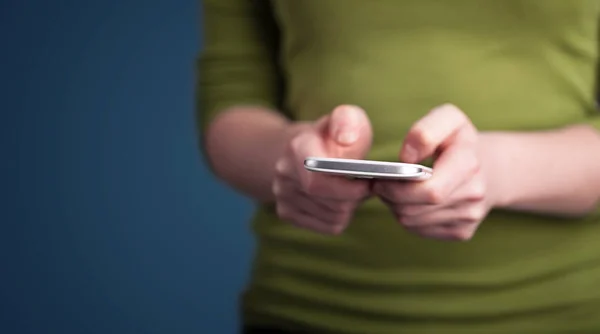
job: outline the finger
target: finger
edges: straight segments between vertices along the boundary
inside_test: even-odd
[[[386,197],[389,200],[398,204],[426,204],[437,205],[460,200],[462,196],[468,197],[482,194],[469,194],[470,189],[465,189],[463,193],[459,192],[462,187],[472,183],[474,184],[480,168],[478,159],[473,151],[469,150],[464,150],[452,148],[442,154],[434,166],[436,171],[430,179],[422,182],[402,182],[385,180],[376,182],[374,189],[376,193]],[[485,190],[473,188],[472,191],[482,192]]]
[[[290,141],[288,147],[286,154],[289,156],[290,160],[294,165],[294,169],[296,170],[296,174],[299,176],[301,171],[305,171],[304,164],[305,159],[309,157],[329,157],[324,145],[323,136],[316,132],[305,132],[297,136]]]
[[[279,202],[286,202],[289,206],[293,207],[314,217],[317,217],[324,222],[335,225],[348,220],[355,207],[355,203],[347,202],[326,203],[323,201],[318,199],[316,200],[308,197],[308,196],[297,189],[293,183],[283,180],[274,182],[273,192]]]
[[[320,219],[299,210],[284,203],[277,203],[277,207],[276,207],[278,216],[283,220],[289,222],[298,227],[315,231],[319,233],[333,235],[337,235],[342,232],[346,225],[342,224],[336,225],[329,224],[320,220]]]
[[[415,190],[425,197],[431,199],[435,204],[448,198],[462,186],[473,181],[480,171],[480,165],[476,150],[458,145],[447,148],[449,149],[443,151],[433,165],[435,172],[429,180],[416,184]]]
[[[372,136],[372,130],[369,118],[364,110],[360,107],[349,105],[341,105],[333,110],[326,125],[324,140],[325,140],[325,148],[329,157],[359,159],[363,159],[371,146]]]
[[[276,162],[275,167],[275,175],[279,177],[289,178],[293,179],[297,179],[297,172],[295,164],[295,162],[290,159],[286,157],[284,157]]]
[[[457,205],[466,205],[474,202],[470,200],[466,200],[464,201],[455,202],[436,205],[429,205],[427,204],[423,205],[417,204],[397,205],[396,211],[399,216],[408,217],[414,217],[445,209],[453,207]]]
[[[395,205],[399,206],[409,204],[416,204],[424,204],[418,201],[413,201],[410,196],[411,190],[415,185],[410,182],[406,182],[391,180],[378,180],[374,182],[372,189],[374,194],[375,194],[381,198],[381,200],[391,205]]]
[[[332,203],[339,202],[359,202],[369,197],[370,193],[370,185],[369,181],[363,180],[347,179],[341,176],[335,176],[316,173],[302,172],[301,182],[300,184],[302,192],[308,196],[322,200],[327,200]]]
[[[397,205],[397,204],[392,207],[394,212],[397,216],[400,221],[401,217],[409,218],[418,216],[450,207],[451,206],[447,204],[435,205],[425,205],[415,204]]]
[[[467,199],[461,201],[436,205],[424,204],[426,205],[418,204],[397,204],[393,203],[386,199],[382,199],[383,202],[386,203],[398,218],[400,221],[400,217],[416,219],[416,217],[432,213],[437,211],[444,210],[457,207],[458,206],[471,205],[478,201]]]
[[[477,228],[477,224],[472,224],[454,223],[456,224],[438,225],[406,229],[411,232],[422,237],[446,241],[468,241],[473,237]]]
[[[397,205],[401,205],[406,210],[407,214],[414,215],[434,210],[464,202],[476,202],[485,199],[486,193],[486,184],[481,172],[478,172],[473,178],[467,180],[461,184],[442,201],[439,199],[446,195],[439,195],[428,193],[436,191],[435,184],[429,188],[421,189],[422,185],[411,182],[400,182],[383,180],[375,182],[372,192],[388,201]],[[418,195],[419,192],[424,192],[423,196]],[[424,201],[422,197],[426,197]]]
[[[331,225],[336,225],[343,224],[351,217],[351,211],[344,211],[340,210],[336,211],[332,210],[327,207],[323,206],[300,193],[297,193],[297,196],[285,201],[295,208],[298,211],[315,218],[324,223]]]
[[[327,198],[311,195],[305,192],[303,188],[298,184],[297,180],[289,178],[282,177],[279,182],[280,182],[287,188],[292,190],[284,190],[287,191],[299,192],[303,196],[314,202],[325,209],[334,212],[346,212],[353,211],[363,200],[354,200],[350,201],[346,200]],[[368,199],[367,195],[364,199]]]
[[[397,206],[416,205],[448,205],[445,200],[444,202],[437,193],[432,192],[436,189],[431,189],[423,184],[419,184],[412,182],[403,182],[382,180],[380,181],[376,181],[373,187],[373,192],[388,203],[392,203]]]
[[[303,166],[305,158],[309,156],[328,156],[324,150],[321,138],[311,133],[306,133],[293,140],[290,148],[294,157],[296,173],[300,185],[302,190],[309,195],[324,198],[348,201],[352,201],[361,200],[369,194],[370,184],[367,180],[348,179],[344,177],[315,172],[308,172]]]
[[[472,144],[476,142],[477,132],[468,117],[459,109],[455,106],[450,104],[446,104],[432,110],[424,117],[415,123],[409,131],[404,141],[399,160],[410,163],[416,163],[421,161],[426,158],[431,157],[436,151],[449,145],[450,142],[455,141]]]
[[[487,214],[486,206],[481,203],[466,202],[461,204],[424,213],[420,215],[408,215],[401,210],[397,213],[399,216],[399,220],[402,225],[407,227],[426,226],[449,224],[459,221],[460,222],[468,224],[479,224]]]
[[[455,191],[450,194],[450,202],[458,203],[461,202],[476,202],[484,200],[486,197],[487,187],[485,179],[483,174],[479,168],[477,173],[471,178],[467,179],[467,181],[455,189]]]

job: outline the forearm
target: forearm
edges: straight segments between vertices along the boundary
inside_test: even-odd
[[[600,134],[591,127],[582,125],[552,131],[536,133],[485,133],[481,134],[482,152],[489,164],[488,168],[494,169],[493,175],[502,175],[495,180],[491,180],[499,191],[497,207],[514,210],[559,216],[583,216],[596,208],[600,200]]]
[[[300,123],[293,123],[278,113],[259,107],[236,107],[223,112],[214,119],[208,128],[205,137],[205,149],[210,165],[217,176],[235,189],[259,202],[271,202],[273,198],[271,187],[274,171],[275,162],[282,154],[289,139],[299,131],[305,125]]]

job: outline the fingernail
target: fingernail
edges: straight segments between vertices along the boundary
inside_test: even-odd
[[[358,139],[358,135],[356,131],[346,130],[347,131],[342,131],[338,132],[336,140],[341,144],[348,145],[353,144]]]
[[[359,125],[359,117],[358,112],[355,107],[351,106],[344,106],[335,111],[338,115],[335,115],[335,122],[333,132],[335,134],[335,138],[338,143],[347,145],[352,144],[358,139],[358,132],[356,129]]]
[[[283,160],[281,160],[277,162],[275,166],[275,170],[279,173],[283,173],[285,169],[285,161]]]

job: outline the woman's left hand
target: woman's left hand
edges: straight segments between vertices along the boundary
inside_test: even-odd
[[[482,221],[495,203],[494,191],[490,187],[489,177],[486,173],[486,164],[480,159],[480,134],[465,113],[453,105],[444,105],[433,110],[413,125],[406,137],[400,155],[400,160],[409,163],[417,163],[429,157],[434,157],[433,175],[430,179],[420,182],[410,182],[379,180],[375,182],[374,191],[392,210],[400,224],[410,231],[427,238],[465,241],[471,239]]]

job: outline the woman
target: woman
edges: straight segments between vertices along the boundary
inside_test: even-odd
[[[600,1],[584,0],[563,1],[521,0],[492,1],[378,0],[319,0],[285,1],[203,0],[205,44],[199,63],[199,122],[204,135],[205,153],[216,175],[258,203],[253,222],[258,244],[252,277],[242,301],[246,332],[367,333],[567,333],[600,331],[600,118],[595,108]],[[424,182],[395,182],[352,180],[303,171],[302,160],[308,156],[433,163],[434,177]]]

